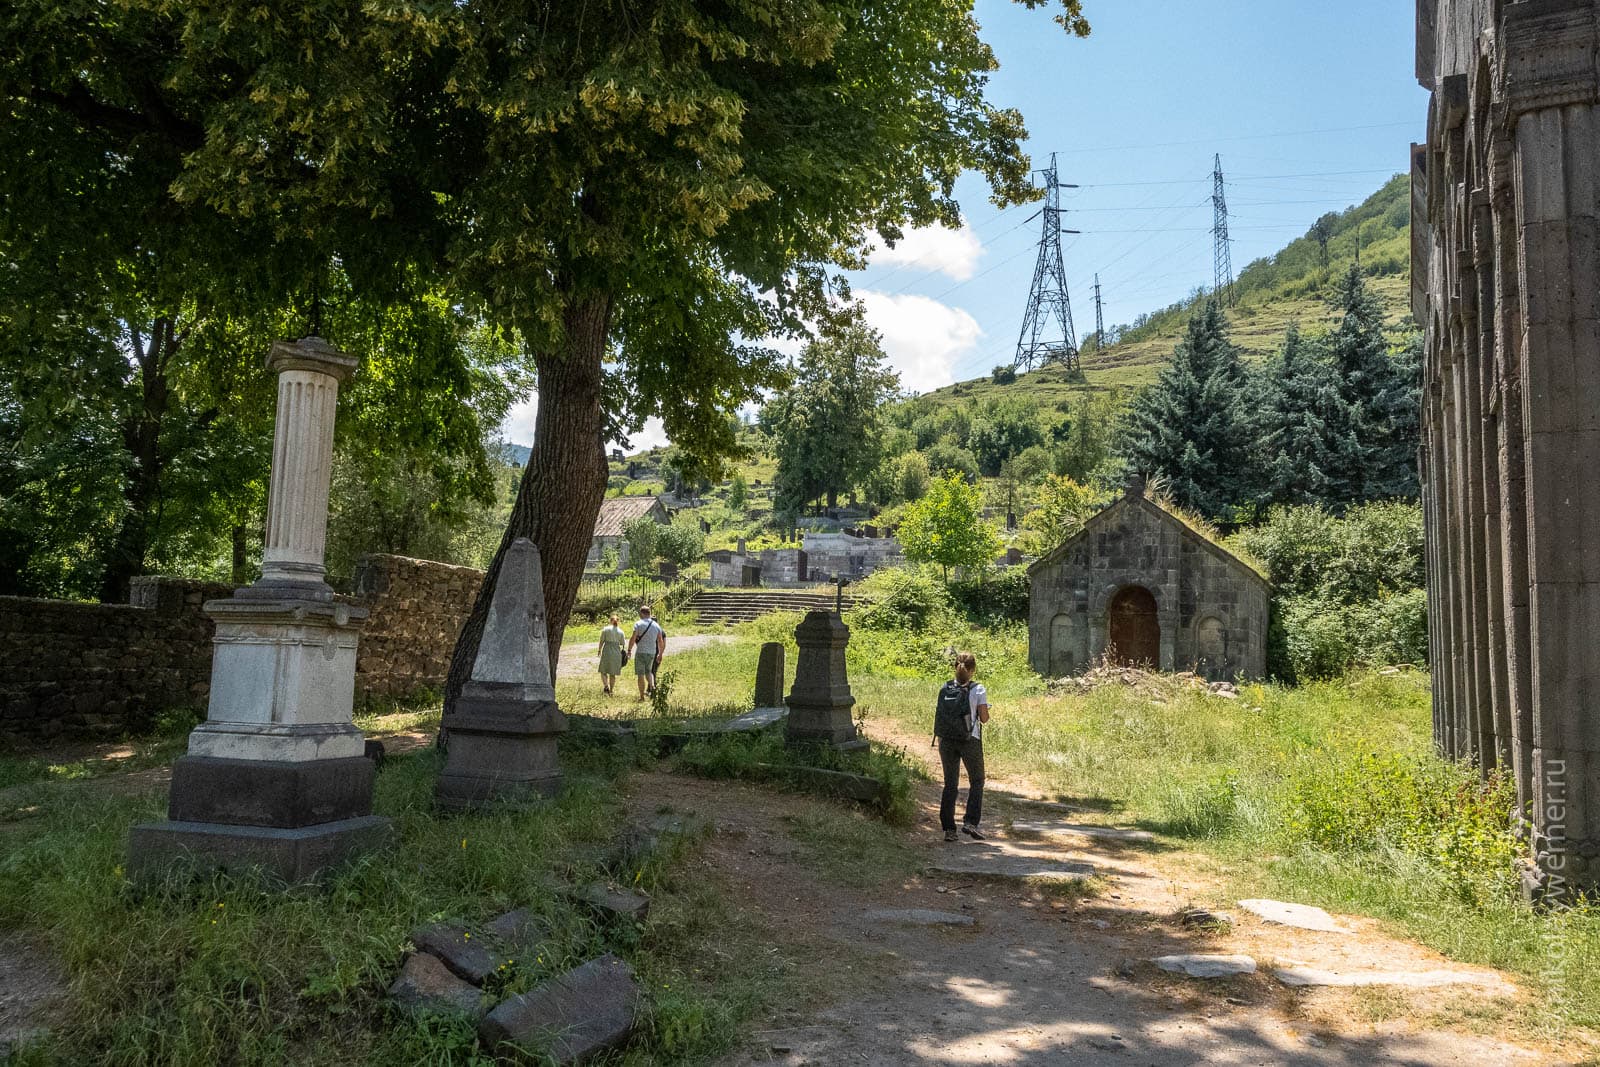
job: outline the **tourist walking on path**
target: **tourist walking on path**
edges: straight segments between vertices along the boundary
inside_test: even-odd
[[[602,630],[599,639],[599,672],[602,677],[604,692],[608,695],[614,695],[615,685],[626,660],[624,649],[626,636],[620,627],[618,615],[612,614],[609,619],[609,625]]]
[[[656,687],[656,675],[666,650],[666,636],[660,625],[652,616],[650,606],[644,605],[639,608],[639,616],[629,640],[628,649],[634,656],[636,678],[638,683],[638,700],[643,701],[647,694],[653,695]]]
[[[977,668],[975,656],[968,651],[955,656],[955,678],[940,689],[935,716],[934,735],[941,761],[944,779],[939,818],[946,842],[958,841],[955,811],[961,766],[965,766],[969,784],[968,798],[960,831],[977,840],[986,837],[979,829],[984,781],[984,764],[981,733],[990,713],[986,689],[974,679]]]

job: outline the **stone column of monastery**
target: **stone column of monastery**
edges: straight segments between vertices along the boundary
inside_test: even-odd
[[[1442,752],[1514,775],[1519,808],[1513,815],[1528,837],[1530,893],[1556,895],[1600,885],[1600,147],[1600,0],[1418,0],[1418,77],[1432,95],[1427,147],[1414,158],[1413,270],[1413,307],[1426,332],[1424,465],[1436,740]]]
[[[208,719],[191,733],[187,755],[175,763],[169,799],[169,821],[134,827],[130,842],[130,870],[137,879],[154,879],[177,864],[200,869],[258,867],[286,881],[298,882],[387,837],[390,821],[371,815],[374,764],[364,756],[364,737],[351,720],[358,635],[368,611],[337,601],[324,579],[324,549],[336,401],[339,384],[353,373],[358,363],[314,336],[295,343],[274,343],[266,365],[280,376],[262,579],[229,599],[208,602],[204,609],[216,624]]]

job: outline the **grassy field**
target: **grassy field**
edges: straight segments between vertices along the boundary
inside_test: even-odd
[[[1457,959],[1513,971],[1538,992],[1533,1027],[1556,1033],[1569,1026],[1600,1027],[1600,910],[1591,905],[1541,914],[1519,901],[1512,864],[1517,845],[1504,829],[1512,797],[1503,781],[1480,782],[1473,771],[1432,755],[1427,676],[1414,670],[1357,674],[1340,681],[1297,687],[1246,685],[1230,700],[1171,679],[1144,678],[1137,687],[1114,684],[1054,695],[1024,666],[1026,634],[1019,628],[935,637],[855,631],[849,654],[852,689],[868,736],[925,739],[948,644],[975,650],[996,711],[985,740],[989,776],[997,785],[1024,786],[1083,805],[1096,818],[1148,828],[1206,858],[1235,897],[1269,895],[1372,916]],[[669,657],[673,712],[716,714],[748,706],[759,642],[789,639],[789,670],[793,672],[792,616],[773,616],[738,628],[735,641]],[[566,679],[561,686],[578,701],[589,679]]]

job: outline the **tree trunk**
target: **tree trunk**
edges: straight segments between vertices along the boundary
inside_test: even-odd
[[[149,547],[154,508],[159,501],[161,476],[166,458],[159,449],[162,423],[169,406],[170,393],[165,371],[180,342],[173,320],[162,316],[154,321],[147,344],[136,329],[132,330],[133,354],[138,365],[141,393],[137,407],[125,417],[120,430],[132,463],[123,487],[124,517],[106,557],[99,598],[108,603],[127,603],[131,578],[143,572]]]
[[[574,300],[565,313],[565,350],[537,356],[539,407],[534,441],[506,530],[454,650],[446,690],[447,711],[470,676],[505,550],[516,538],[527,537],[540,549],[551,669],[555,674],[565,626],[575,600],[607,481],[601,400],[602,368],[612,300],[608,293]]]
[[[249,575],[247,554],[246,527],[241,524],[234,524],[231,529],[231,541],[232,555],[231,578],[233,585],[242,586],[249,584]]]

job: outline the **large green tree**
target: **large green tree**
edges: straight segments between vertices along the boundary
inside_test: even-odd
[[[898,535],[908,561],[937,563],[948,586],[950,567],[982,568],[992,563],[1000,550],[1002,542],[994,527],[983,516],[983,492],[978,486],[970,485],[958,475],[950,474],[933,481],[924,496],[907,507]]]
[[[1133,468],[1143,475],[1164,475],[1175,502],[1214,518],[1227,516],[1241,496],[1247,465],[1250,428],[1240,405],[1247,381],[1237,349],[1229,340],[1222,311],[1216,300],[1209,300],[1190,318],[1184,335],[1155,383],[1136,396],[1129,412],[1125,453]]]
[[[676,0],[526,5],[406,0],[384,3],[128,0],[114,7],[23,0],[0,13],[0,90],[30,120],[87,127],[150,170],[175,207],[264,227],[271,241],[218,240],[203,249],[222,276],[303,294],[315,273],[335,259],[359,291],[383,294],[419,271],[523,338],[537,367],[540,408],[533,447],[505,537],[530,536],[544,553],[549,639],[558,650],[606,480],[602,442],[659,415],[676,444],[706,455],[734,447],[728,414],[782,379],[780,361],[760,342],[834,315],[830,265],[858,266],[875,234],[893,241],[907,225],[960,222],[952,187],[963,170],[980,171],[1003,204],[1032,196],[1020,116],[985,99],[994,56],[980,38],[969,0],[751,0],[715,5]],[[458,647],[451,675],[458,683],[469,669],[498,570],[498,555]],[[1077,0],[1058,0],[1057,20],[1074,33],[1087,33]]]
[[[886,366],[878,335],[857,316],[837,321],[824,336],[804,347],[793,371],[793,387],[781,391],[762,408],[761,423],[776,443],[775,510],[791,523],[810,502],[824,500],[829,507],[836,506],[839,495],[865,483],[881,460],[880,409],[898,390],[898,376]]]

